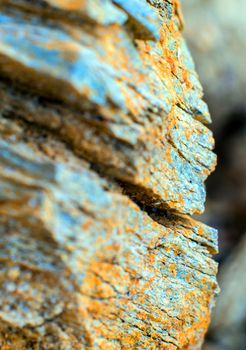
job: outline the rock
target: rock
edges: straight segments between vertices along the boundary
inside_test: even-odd
[[[200,349],[209,321],[217,285],[215,276],[217,267],[211,256],[217,252],[217,234],[215,230],[190,218],[190,214],[203,212],[205,197],[204,181],[216,165],[212,132],[204,124],[210,123],[210,117],[190,54],[181,35],[182,19],[177,1],[161,4],[157,1],[64,1],[52,0],[31,2],[26,0],[5,0],[0,2],[0,168],[1,273],[0,346],[5,349],[171,349]]]
[[[210,340],[204,349],[209,349],[213,346],[217,349],[225,348],[229,350],[235,348],[244,350],[245,344],[245,325],[246,305],[245,298],[246,280],[245,276],[246,262],[246,240],[244,236],[237,248],[229,257],[220,270],[219,277],[219,281],[221,288],[221,293],[217,301],[217,304],[213,314],[212,322],[210,330]]]

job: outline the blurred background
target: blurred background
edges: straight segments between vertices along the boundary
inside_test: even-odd
[[[211,175],[207,183],[207,200],[206,213],[202,216],[202,221],[218,229],[220,253],[216,258],[220,265],[218,278],[221,290],[216,307],[213,311],[211,326],[204,346],[204,350],[246,350],[246,344],[246,205],[246,0],[182,0],[185,28],[184,33],[193,56],[205,93],[205,99],[208,104],[214,123],[210,126],[214,133],[216,141],[216,152],[218,156],[218,165],[215,173]]]

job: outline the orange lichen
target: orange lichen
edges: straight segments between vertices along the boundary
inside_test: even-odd
[[[47,0],[47,2],[56,7],[61,8],[65,10],[75,11],[77,10],[81,10],[86,4],[85,0]]]
[[[216,266],[209,255],[216,251],[216,235],[210,229],[184,215],[203,210],[204,180],[214,167],[212,134],[196,118],[198,113],[192,103],[200,103],[201,92],[191,83],[195,78],[191,67],[186,67],[187,53],[182,48],[179,5],[176,1],[166,3],[168,14],[160,6],[152,11],[161,13],[155,24],[163,23],[160,33],[160,40],[143,40],[139,30],[143,28],[138,17],[133,28],[130,21],[105,24],[84,10],[87,1],[49,1],[45,12],[35,6],[35,20],[41,24],[36,27],[35,41],[28,41],[31,36],[29,21],[34,14],[21,8],[24,17],[20,21],[10,5],[10,22],[22,35],[25,45],[13,44],[4,26],[0,28],[7,50],[1,46],[0,68],[5,80],[1,82],[0,95],[1,99],[0,114],[6,117],[7,127],[2,127],[0,117],[0,133],[5,135],[0,147],[2,200],[0,204],[1,220],[3,227],[3,252],[1,273],[3,306],[8,306],[1,310],[2,327],[11,325],[14,334],[7,333],[14,348],[16,340],[26,348],[30,339],[38,346],[83,347],[87,350],[190,349],[202,340],[209,321],[209,306],[216,290]],[[20,125],[20,129],[15,139],[5,131],[10,124]],[[0,347],[9,349],[4,337],[0,335]],[[14,319],[8,311],[14,305]],[[45,59],[47,52],[51,53],[50,61]],[[15,52],[15,57],[9,57],[9,51]],[[18,273],[9,269],[18,266]],[[44,31],[49,34],[46,39],[42,36]],[[31,50],[34,42],[37,51]],[[21,61],[24,54],[27,60]]]

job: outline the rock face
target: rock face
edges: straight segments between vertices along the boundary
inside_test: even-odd
[[[202,100],[202,91],[188,50],[181,36],[182,18],[178,1],[108,1],[96,0],[66,1],[52,0],[31,2],[27,0],[1,0],[0,5],[0,177],[1,265],[0,344],[2,349],[92,349],[200,349],[209,321],[211,308],[216,290],[216,264],[210,256],[217,252],[217,235],[215,230],[191,219],[188,215],[203,212],[205,196],[204,181],[214,168],[216,161],[212,134],[205,125],[211,119],[206,105]]]
[[[184,15],[186,20],[184,33],[196,63],[196,67],[204,87],[205,95],[210,107],[213,117],[213,127],[216,137],[216,152],[220,161],[215,175],[207,182],[208,196],[206,215],[203,220],[212,225],[216,225],[220,231],[220,254],[218,258],[223,262],[245,233],[246,225],[246,219],[245,215],[246,209],[246,161],[242,162],[246,157],[246,88],[245,69],[246,43],[245,39],[246,33],[245,18],[246,4],[244,0],[233,1],[227,0],[183,0]]]

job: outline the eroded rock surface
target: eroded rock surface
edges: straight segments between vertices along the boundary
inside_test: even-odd
[[[64,1],[52,0],[31,2],[26,0],[1,0],[0,5],[0,132],[0,174],[1,268],[0,345],[4,349],[200,349],[210,318],[210,311],[217,288],[215,276],[216,266],[211,257],[217,250],[217,239],[215,230],[191,219],[188,215],[203,212],[205,197],[204,181],[214,168],[216,159],[212,151],[214,144],[212,134],[205,125],[211,121],[207,107],[202,100],[202,90],[194,69],[194,64],[181,34],[182,20],[178,1]]]

